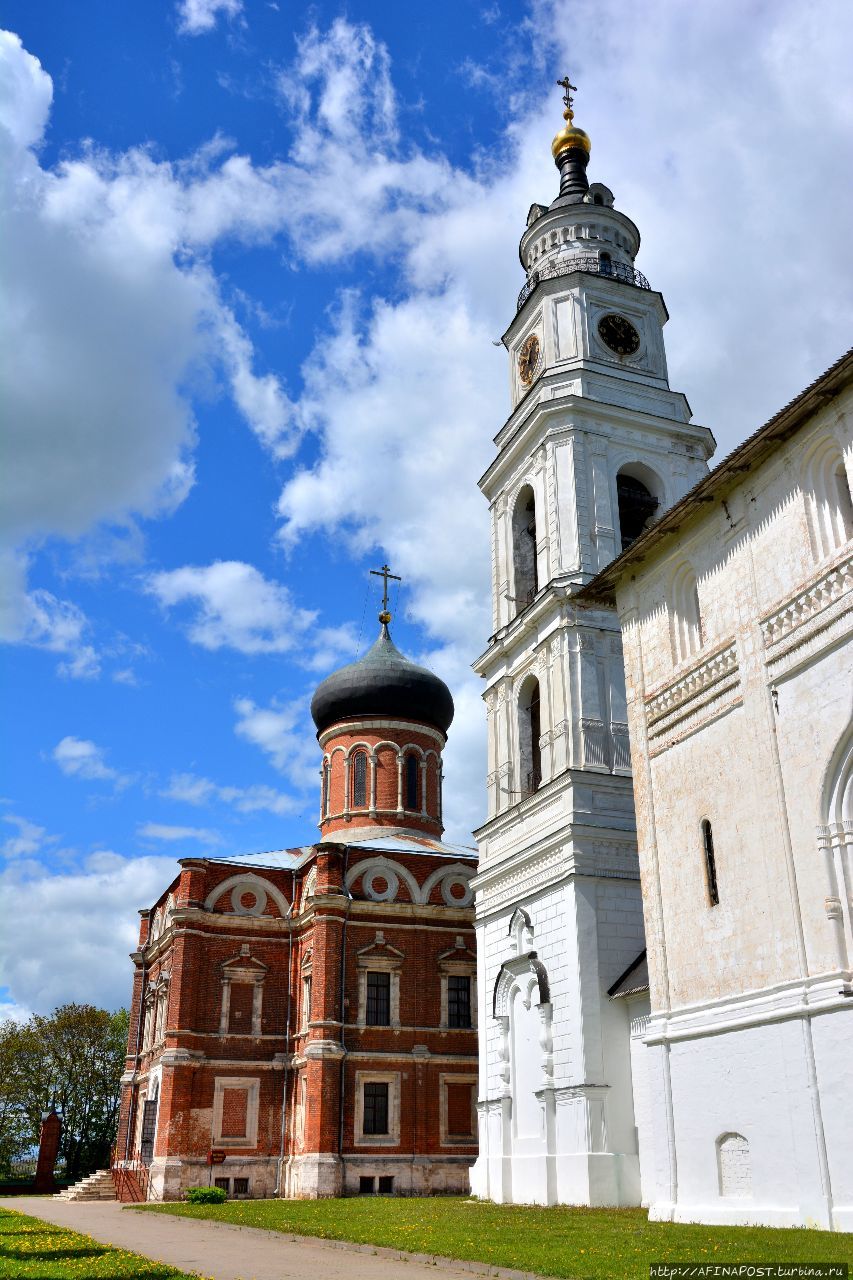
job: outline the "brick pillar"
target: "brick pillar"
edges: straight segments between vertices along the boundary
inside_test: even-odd
[[[50,1111],[44,1115],[41,1125],[37,1165],[34,1188],[37,1193],[55,1191],[54,1170],[62,1129],[62,1121],[53,1106]]]

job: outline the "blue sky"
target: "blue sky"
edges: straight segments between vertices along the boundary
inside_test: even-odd
[[[644,235],[638,265],[667,299],[670,378],[727,452],[832,362],[849,343],[851,312],[849,149],[851,9],[844,3],[623,4],[620,0],[290,6],[253,0],[51,3],[3,4],[0,146],[2,150],[4,427],[3,544],[6,735],[3,785],[2,999],[18,1014],[76,997],[114,1005],[126,995],[137,911],[165,887],[179,855],[275,848],[311,841],[316,831],[318,754],[306,708],[318,679],[365,648],[375,635],[379,587],[367,572],[387,558],[405,580],[395,607],[394,639],[449,681],[458,707],[446,758],[448,835],[465,840],[484,814],[483,710],[469,665],[489,637],[487,510],[475,486],[508,408],[506,354],[493,344],[510,322],[522,277],[516,250],[529,204],[557,193],[549,143],[561,120],[556,79],[568,69],[578,86],[577,120],[592,136],[591,178],[606,182]]]

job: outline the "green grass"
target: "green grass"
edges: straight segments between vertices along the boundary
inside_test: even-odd
[[[365,1197],[340,1200],[238,1201],[219,1206],[191,1206],[177,1203],[143,1207],[143,1211],[161,1212],[298,1234],[368,1243],[422,1253],[476,1261],[577,1280],[648,1280],[650,1262],[698,1262],[713,1263],[850,1262],[853,1249],[850,1236],[813,1230],[748,1227],[714,1227],[648,1222],[645,1211],[503,1206],[457,1198],[393,1199]]]
[[[167,1265],[150,1260],[139,1255],[105,1245],[89,1237],[20,1213],[0,1209],[0,1277],[22,1280],[122,1280],[126,1277],[135,1280],[191,1280],[190,1276]]]

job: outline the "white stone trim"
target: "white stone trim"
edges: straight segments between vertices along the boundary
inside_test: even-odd
[[[249,871],[244,871],[230,877],[213,888],[206,899],[204,905],[204,911],[213,912],[216,904],[226,893],[231,893],[233,914],[261,917],[266,905],[266,896],[270,897],[278,908],[282,918],[287,919],[291,911],[291,906],[278,888],[265,878]],[[244,892],[253,892],[258,896],[255,906],[250,909],[234,906],[235,901],[239,903],[238,889]]]
[[[439,1108],[440,1146],[458,1146],[471,1145],[477,1143],[477,1088],[478,1078],[476,1073],[457,1074],[442,1071],[439,1075]],[[471,1088],[471,1136],[459,1135],[449,1135],[448,1130],[448,1113],[446,1088],[447,1084],[469,1084]]]
[[[400,1072],[367,1071],[355,1072],[354,1146],[398,1146],[400,1142]],[[389,1087],[388,1092],[388,1133],[375,1135],[363,1133],[364,1114],[363,1087],[367,1083],[387,1083]]]
[[[222,1148],[227,1147],[249,1149],[257,1147],[257,1137],[260,1085],[260,1078],[253,1077],[223,1076],[215,1078],[212,1124],[212,1146]],[[246,1134],[242,1136],[222,1136],[222,1116],[225,1089],[245,1089],[247,1093],[247,1103]]]

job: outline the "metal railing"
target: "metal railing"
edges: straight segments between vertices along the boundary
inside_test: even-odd
[[[135,1203],[148,1201],[150,1197],[150,1161],[143,1159],[139,1151],[135,1152],[131,1158],[117,1160],[115,1148],[111,1160],[111,1170],[118,1200],[122,1202]]]
[[[517,310],[521,308],[541,281],[581,272],[602,275],[636,287],[651,290],[650,284],[644,275],[628,265],[601,258],[595,254],[587,256],[566,256],[561,259],[547,263],[531,273],[518,295]]]

